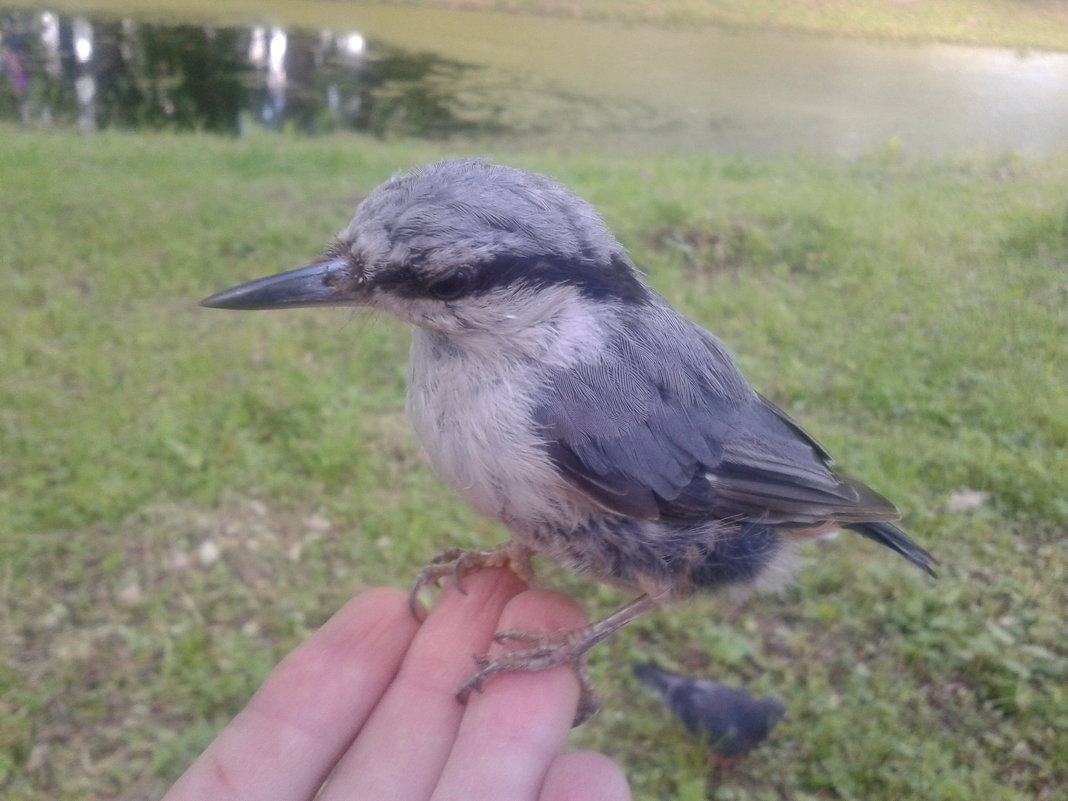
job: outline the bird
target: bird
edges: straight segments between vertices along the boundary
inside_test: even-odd
[[[710,680],[674,673],[650,663],[638,663],[633,666],[633,672],[642,684],[658,695],[692,735],[701,739],[715,756],[728,759],[745,756],[764,741],[786,713],[786,706],[781,699],[774,697],[757,699],[743,690]]]
[[[431,470],[474,510],[501,523],[510,536],[502,545],[484,549],[445,548],[418,575],[412,588],[413,611],[422,588],[487,567],[508,567],[532,581],[535,554],[636,597],[609,616],[578,629],[550,632],[502,631],[495,638],[518,647],[493,659],[478,657],[475,671],[457,694],[462,700],[495,674],[573,665],[583,688],[576,723],[589,718],[599,705],[586,668],[588,651],[623,626],[657,607],[708,591],[758,584],[786,571],[796,543],[832,530],[847,528],[889,548],[934,577],[935,558],[894,524],[901,513],[871,488],[836,471],[831,455],[790,417],[752,387],[721,340],[678,312],[649,283],[593,206],[551,177],[482,159],[451,159],[400,172],[367,194],[348,223],[313,264],[224,289],[200,302],[205,307],[238,311],[338,306],[383,311],[412,326],[405,409]]]

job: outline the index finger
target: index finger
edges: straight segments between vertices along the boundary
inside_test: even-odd
[[[433,797],[437,800],[454,799],[536,799],[553,761],[564,752],[578,705],[580,686],[571,665],[534,672],[517,671],[491,677],[482,692],[471,697],[454,745]],[[500,630],[517,628],[533,632],[573,629],[586,624],[586,616],[575,602],[557,593],[532,590],[516,596],[503,611],[499,625]]]
[[[526,586],[510,569],[483,569],[464,577],[462,593],[454,583],[448,586],[420,628],[394,681],[348,753],[342,759],[319,801],[347,798],[387,798],[391,801],[411,801],[428,798],[446,761],[465,709],[454,696],[464,681],[475,669],[474,656],[485,653],[498,626],[501,611]]]
[[[167,793],[165,801],[210,799],[289,800],[313,797],[337,760],[351,743],[394,676],[419,625],[410,615],[406,594],[396,589],[375,589],[357,596],[277,666],[247,705]]]

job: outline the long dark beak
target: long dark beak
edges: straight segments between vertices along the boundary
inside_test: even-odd
[[[217,293],[201,301],[199,305],[211,308],[238,310],[262,310],[325,306],[355,305],[357,301],[351,290],[353,283],[351,276],[346,274],[347,263],[343,260],[334,260],[316,264],[248,282]]]

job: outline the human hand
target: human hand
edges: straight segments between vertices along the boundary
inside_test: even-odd
[[[606,757],[592,752],[563,753],[579,697],[579,683],[567,666],[536,673],[511,673],[496,677],[461,706],[454,694],[475,669],[472,657],[490,652],[494,632],[508,629],[553,630],[584,625],[585,618],[575,604],[559,594],[529,590],[510,570],[482,570],[464,578],[465,595],[450,584],[422,624],[411,618],[406,594],[394,589],[374,589],[354,598],[276,668],[247,705],[169,791],[164,801],[215,799],[278,801],[357,799],[418,801],[451,799],[509,801],[624,801],[631,796],[620,769]]]

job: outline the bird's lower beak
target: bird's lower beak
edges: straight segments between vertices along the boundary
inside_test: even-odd
[[[345,260],[332,260],[262,278],[224,290],[200,301],[200,305],[205,307],[235,310],[259,310],[327,306],[356,305],[360,302],[353,291],[354,283]]]

